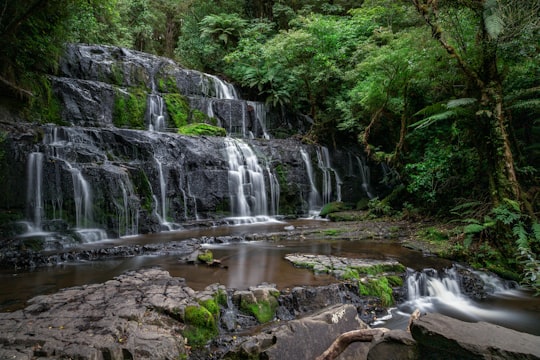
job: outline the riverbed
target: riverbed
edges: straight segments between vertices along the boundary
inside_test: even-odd
[[[304,253],[329,255],[341,257],[399,261],[413,272],[420,272],[426,268],[441,272],[452,267],[452,262],[403,247],[402,241],[407,232],[395,225],[375,225],[360,227],[356,224],[337,226],[326,221],[308,219],[237,225],[204,227],[113,239],[81,245],[82,249],[103,248],[116,246],[157,244],[190,239],[200,239],[203,247],[212,251],[214,258],[220,262],[220,266],[188,265],[175,254],[146,255],[95,261],[68,262],[31,271],[0,271],[0,279],[3,285],[0,289],[0,311],[9,311],[23,307],[25,302],[33,296],[55,292],[63,288],[80,285],[104,282],[127,271],[156,266],[162,267],[173,276],[184,278],[188,286],[196,290],[201,290],[211,284],[219,283],[230,288],[243,289],[263,283],[276,284],[278,289],[306,286],[328,285],[339,280],[327,274],[316,274],[309,270],[295,267],[283,257],[290,253]],[[442,291],[431,296],[421,296],[413,302],[407,302],[394,309],[392,319],[383,321],[379,325],[401,328],[414,305],[426,311],[439,312],[469,321],[488,321],[540,336],[540,299],[532,297],[529,293],[512,287],[507,288],[499,287],[495,292],[486,299],[475,301],[449,291]]]

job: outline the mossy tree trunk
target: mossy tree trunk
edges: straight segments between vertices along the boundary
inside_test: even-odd
[[[476,114],[476,121],[471,124],[471,131],[477,140],[476,146],[480,156],[486,165],[486,170],[489,181],[489,189],[493,206],[497,206],[505,199],[521,202],[520,187],[516,174],[514,158],[510,141],[507,130],[507,120],[504,109],[502,80],[498,70],[497,45],[497,39],[489,29],[484,14],[486,0],[469,1],[458,6],[465,6],[475,14],[478,20],[476,40],[480,47],[479,58],[468,58],[466,53],[462,53],[449,41],[450,35],[442,29],[439,19],[439,0],[412,0],[418,12],[423,18],[432,31],[433,36],[452,58],[454,58],[458,66],[470,84],[471,95],[478,100],[478,108]],[[476,68],[474,64],[479,64]]]

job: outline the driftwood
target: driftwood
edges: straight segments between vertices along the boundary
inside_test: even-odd
[[[316,358],[316,360],[335,360],[351,343],[358,342],[370,342],[379,337],[383,336],[387,332],[391,329],[383,328],[373,328],[371,329],[363,329],[346,332],[340,335],[331,345],[326,351]],[[420,317],[420,312],[417,308],[410,316],[407,331],[410,331],[410,329],[412,322]]]
[[[377,337],[381,336],[386,332],[391,331],[386,328],[375,328],[373,329],[367,329],[355,330],[347,332],[341,334],[323,354],[316,358],[316,360],[332,360],[337,358],[351,343],[358,342],[370,342]]]

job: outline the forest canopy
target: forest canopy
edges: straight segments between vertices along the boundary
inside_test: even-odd
[[[54,73],[65,42],[111,44],[172,58],[184,66],[219,75],[236,84],[246,97],[267,102],[268,106],[289,108],[313,119],[313,126],[303,141],[334,146],[339,138],[363,146],[371,159],[391,167],[384,181],[394,190],[384,199],[377,199],[375,205],[384,215],[437,216],[462,222],[461,246],[483,267],[494,267],[501,263],[520,270],[529,285],[540,289],[538,252],[540,248],[540,140],[540,0],[368,0],[360,1],[276,0],[272,1],[208,0],[0,0],[0,94],[28,101],[39,95],[41,76]]]

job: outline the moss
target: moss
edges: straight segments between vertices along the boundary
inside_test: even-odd
[[[174,93],[164,94],[163,96],[167,109],[167,113],[172,120],[175,125],[175,127],[179,129],[184,126],[188,124],[188,121],[190,113],[190,109],[188,101],[185,97],[180,94]]]
[[[184,321],[187,327],[182,334],[188,339],[188,343],[190,346],[199,347],[204,345],[211,339],[218,335],[218,330],[214,316],[203,306],[186,306],[184,316]]]
[[[199,110],[194,109],[196,110],[192,110],[191,115],[191,122],[194,123],[207,123],[214,126],[217,126],[217,119],[213,117],[209,118],[206,114]]]
[[[392,275],[388,275],[390,276],[386,276],[391,287],[399,287],[403,286],[403,280],[400,276]]]
[[[135,129],[145,129],[146,100],[147,96],[146,92],[140,88],[132,88],[128,91],[116,89],[115,94],[113,113],[113,122],[116,127],[130,128]]]
[[[214,298],[217,304],[224,306],[228,305],[227,304],[228,297],[226,292],[220,289],[215,293]]]
[[[330,221],[334,222],[351,221],[360,221],[365,220],[366,215],[364,213],[355,211],[338,211],[340,212],[336,212],[328,214],[327,217]]]
[[[406,267],[401,264],[397,263],[395,264],[380,264],[363,267],[356,267],[359,273],[360,274],[369,275],[373,276],[385,273],[402,273],[406,271]]]
[[[212,299],[208,299],[199,301],[199,304],[208,310],[216,319],[219,314],[219,306],[215,299],[211,298]]]
[[[204,135],[213,136],[226,136],[226,132],[225,129],[207,124],[197,123],[199,124],[190,124],[179,128],[178,131],[180,134],[189,135],[200,136]]]
[[[345,229],[327,229],[321,232],[325,236],[336,236],[346,231]]]
[[[150,214],[153,210],[153,195],[151,185],[149,179],[144,171],[138,171],[131,175],[135,189],[141,200],[141,207]]]
[[[241,307],[243,310],[253,315],[257,319],[259,323],[263,324],[268,322],[274,319],[276,311],[278,304],[276,298],[272,296],[267,300],[261,300],[255,303],[247,304],[242,304]]]
[[[212,263],[213,261],[213,253],[209,250],[205,250],[204,252],[200,253],[199,253],[197,257],[198,261],[205,263]]]
[[[393,305],[394,301],[392,293],[394,293],[387,278],[383,276],[379,278],[373,279],[369,279],[364,282],[359,282],[359,291],[360,295],[367,296],[372,296],[380,298],[383,306],[387,307]]]
[[[323,206],[321,210],[319,215],[322,217],[326,217],[328,214],[337,212],[340,211],[347,210],[350,208],[345,203],[341,202],[332,202]]]
[[[50,79],[42,75],[34,84],[34,88],[32,90],[35,95],[31,100],[30,105],[30,113],[29,117],[38,119],[42,123],[53,123],[59,125],[69,125],[62,119],[61,112],[62,106],[59,100],[55,95],[52,88],[52,83]]]
[[[357,270],[353,268],[347,268],[341,277],[344,280],[357,280],[360,278],[359,274]]]

